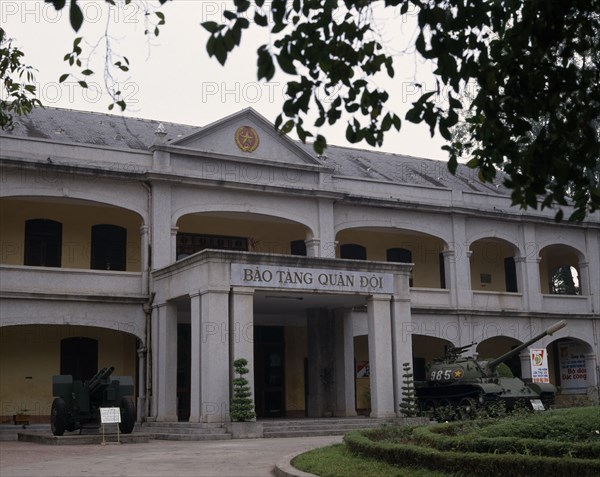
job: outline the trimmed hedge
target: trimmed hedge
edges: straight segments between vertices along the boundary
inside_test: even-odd
[[[483,454],[472,452],[442,451],[409,443],[391,443],[383,441],[375,441],[368,437],[370,431],[352,431],[344,436],[344,441],[349,450],[354,453],[382,460],[394,465],[407,466],[414,466],[472,477],[528,477],[560,475],[562,477],[595,477],[600,475],[600,459],[588,459],[548,457],[516,454],[495,454],[487,453]]]
[[[415,443],[427,445],[436,449],[444,451],[448,450],[481,453],[513,453],[527,455],[534,455],[550,457],[565,457],[595,459],[600,458],[600,442],[573,442],[555,441],[543,439],[504,437],[482,437],[470,435],[462,436],[453,436],[445,435],[427,427],[415,428],[412,434],[412,438]]]

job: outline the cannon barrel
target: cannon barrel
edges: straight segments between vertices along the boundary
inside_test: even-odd
[[[104,367],[89,380],[88,384],[88,388],[90,396],[94,395],[97,390],[103,385],[102,381],[106,379],[111,375],[114,370],[114,367]]]
[[[492,370],[501,363],[507,360],[521,352],[525,348],[538,341],[547,335],[551,335],[557,331],[561,329],[567,325],[567,322],[565,320],[561,320],[548,328],[541,333],[537,335],[529,340],[497,358],[492,360],[487,363],[487,367]]]

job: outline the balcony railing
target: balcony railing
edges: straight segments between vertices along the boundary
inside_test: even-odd
[[[490,291],[473,291],[472,302],[472,308],[486,310],[519,310],[523,309],[523,301],[521,293],[494,292]]]
[[[432,288],[413,288],[410,289],[411,306],[434,307],[451,307],[450,291],[446,289]]]
[[[590,313],[590,303],[587,296],[575,295],[546,294],[542,296],[542,310],[546,312],[565,313],[571,314],[574,313]]]
[[[21,292],[57,294],[86,295],[141,296],[142,290],[142,272],[123,272],[100,270],[91,270],[7,265],[0,265],[0,291],[5,292]]]

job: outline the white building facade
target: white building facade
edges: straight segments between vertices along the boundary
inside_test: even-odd
[[[2,422],[23,408],[43,420],[50,416],[52,374],[71,374],[84,380],[103,366],[116,366],[115,375],[135,375],[138,418],[161,421],[228,422],[233,359],[246,358],[258,418],[369,414],[378,418],[398,415],[404,362],[411,363],[416,379],[424,379],[427,365],[443,354],[445,345],[467,346],[482,357],[497,357],[564,318],[568,326],[533,346],[548,350],[550,380],[565,394],[598,399],[600,323],[600,217],[597,212],[580,224],[554,222],[554,212],[512,209],[509,193],[501,184],[480,184],[474,172],[460,165],[456,176],[449,175],[444,162],[332,146],[323,157],[275,132],[271,124],[250,108],[203,128],[74,111],[48,109],[35,111],[1,136],[0,231],[0,399]],[[508,363],[514,373],[530,379],[529,351]]]

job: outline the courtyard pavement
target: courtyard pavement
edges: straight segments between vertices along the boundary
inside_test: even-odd
[[[245,439],[189,442],[173,441],[152,441],[144,444],[58,446],[11,441],[0,443],[0,477],[58,477],[81,476],[94,477],[99,476],[166,477],[192,476],[201,477],[272,477],[275,464],[284,457],[294,453],[341,442],[341,436],[319,436],[315,437]]]

